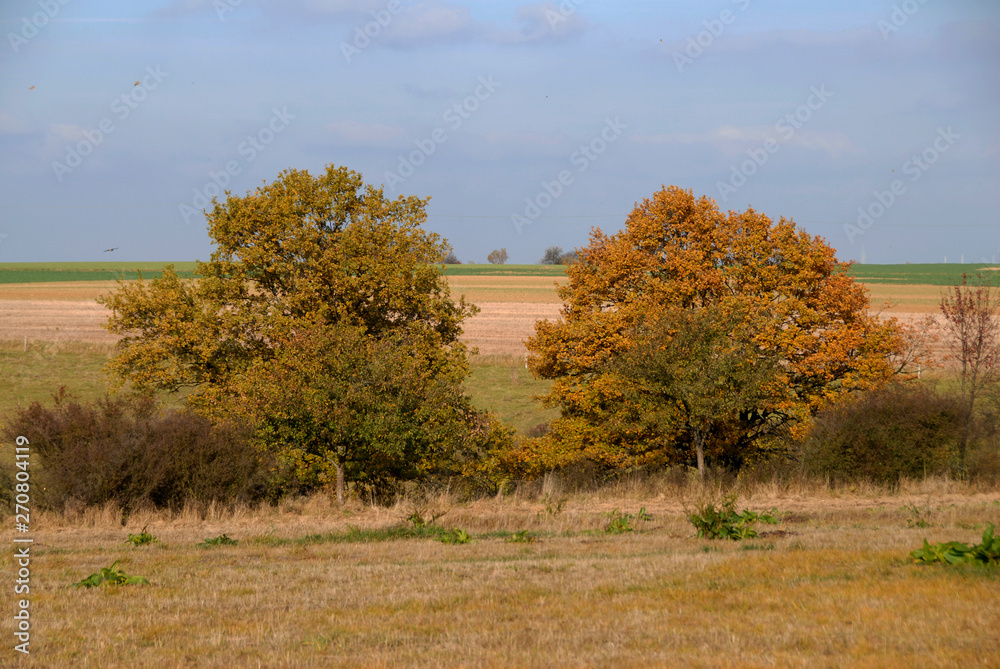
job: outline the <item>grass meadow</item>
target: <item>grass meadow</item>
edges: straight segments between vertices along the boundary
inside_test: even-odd
[[[907,556],[924,541],[977,540],[985,523],[1000,521],[1000,494],[941,479],[909,483],[892,490],[863,487],[838,492],[809,483],[744,485],[740,503],[760,511],[777,507],[782,523],[762,526],[760,537],[739,542],[697,539],[684,513],[713,492],[681,477],[629,479],[594,492],[561,493],[558,483],[504,497],[466,502],[447,496],[402,499],[392,507],[337,506],[326,494],[258,509],[191,509],[175,514],[134,512],[124,527],[116,508],[33,515],[31,577],[32,654],[16,665],[44,667],[356,667],[436,666],[529,667],[583,666],[826,667],[998,666],[1000,662],[1000,570],[914,565]],[[438,526],[465,529],[472,542],[450,546],[414,529],[406,520],[414,511],[439,515]],[[123,573],[147,578],[151,585],[75,588],[70,585],[117,561]],[[628,533],[605,532],[611,518],[646,511]],[[125,539],[145,528],[158,541],[134,548]],[[0,574],[16,572],[11,550],[0,552]],[[223,534],[239,543],[209,548],[197,545]],[[13,667],[9,645],[0,663]]]
[[[30,513],[31,563],[31,655],[21,656],[11,635],[0,653],[0,666],[62,667],[575,667],[579,666],[822,667],[1000,666],[1000,569],[918,565],[908,557],[924,540],[977,542],[988,522],[1000,525],[1000,488],[936,478],[883,487],[863,484],[831,488],[826,482],[757,472],[701,483],[685,468],[654,475],[632,474],[597,486],[593,480],[549,476],[486,499],[467,499],[449,489],[431,492],[411,489],[389,506],[371,507],[353,499],[341,508],[327,492],[260,507],[189,507],[177,512],[136,510],[126,517],[114,506]],[[95,399],[105,390],[101,368],[112,351],[112,344],[64,341],[0,342],[0,421],[15,407],[48,397],[61,384],[80,399]],[[556,416],[533,400],[549,385],[530,376],[520,356],[484,355],[474,358],[467,389],[477,406],[493,410],[522,434]],[[737,542],[698,539],[686,515],[730,492],[738,496],[738,508],[777,509],[779,524],[759,526],[760,537]],[[476,300],[527,304],[553,301],[554,274],[454,275],[453,290]],[[72,584],[117,561],[123,573],[147,578],[151,584],[75,589]],[[12,516],[0,531],[0,588],[13,592],[17,569]],[[49,284],[27,287],[34,300],[87,300],[102,285]],[[931,309],[941,289],[879,283],[882,296]],[[472,541],[454,545],[435,540],[439,529],[465,529]],[[130,546],[126,538],[145,529],[158,540],[144,547]],[[408,520],[415,512],[435,522],[419,530]],[[608,533],[609,523],[624,518],[631,531]],[[198,546],[224,534],[236,545]],[[0,299],[16,300],[20,289],[0,287]]]

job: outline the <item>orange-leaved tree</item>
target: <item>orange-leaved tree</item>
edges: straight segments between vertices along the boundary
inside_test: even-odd
[[[808,234],[784,218],[776,222],[753,210],[723,213],[712,200],[672,186],[637,205],[620,233],[609,236],[596,229],[574,265],[567,267],[568,283],[558,289],[564,304],[559,321],[538,321],[535,335],[527,341],[530,368],[537,377],[554,381],[545,401],[563,411],[548,434],[505,456],[507,466],[525,473],[587,460],[612,468],[696,462],[698,451],[718,464],[739,468],[750,456],[776,447],[776,435],[800,432],[821,406],[846,394],[886,383],[894,371],[887,358],[900,353],[903,344],[897,324],[868,314],[868,296],[822,239]],[[711,326],[697,324],[704,317]]]

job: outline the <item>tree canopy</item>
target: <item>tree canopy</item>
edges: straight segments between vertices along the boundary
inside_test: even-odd
[[[751,455],[774,445],[768,440],[778,425],[799,431],[819,407],[850,392],[882,385],[894,371],[886,358],[901,351],[902,341],[897,325],[868,314],[868,297],[821,238],[809,235],[784,218],[776,222],[753,210],[722,213],[713,200],[670,186],[637,205],[620,233],[609,236],[596,229],[567,272],[569,282],[557,290],[564,302],[560,321],[538,321],[535,335],[527,341],[530,368],[537,377],[554,381],[545,402],[563,410],[548,435],[525,445],[518,455],[523,469],[558,466],[586,459],[611,467],[694,461],[697,441],[703,440],[705,453],[719,463],[738,467]],[[727,328],[697,324],[693,317],[709,315]],[[654,420],[641,398],[660,397]],[[685,353],[684,341],[700,338],[703,343]],[[730,393],[728,402],[709,400],[713,393]],[[767,379],[755,378],[754,368],[771,370]],[[653,383],[659,393],[636,391]],[[684,409],[684,395],[699,402]],[[643,323],[665,323],[652,331]]]
[[[195,388],[187,400],[201,412],[214,417],[250,413],[262,406],[280,407],[294,387],[304,398],[296,428],[301,439],[325,439],[327,446],[299,443],[305,454],[324,455],[323,448],[342,443],[322,433],[322,421],[343,421],[342,410],[321,403],[345,402],[365,379],[384,390],[392,380],[398,400],[410,376],[423,374],[432,379],[453,379],[466,374],[465,347],[459,340],[462,320],[478,311],[462,299],[453,301],[439,263],[450,248],[436,234],[422,230],[427,200],[403,195],[389,201],[380,189],[364,184],[360,174],[330,165],[319,177],[300,170],[286,170],[274,181],[240,197],[228,193],[207,215],[209,233],[216,246],[209,262],[199,262],[196,280],[182,280],[169,267],[158,280],[125,284],[102,301],[112,311],[106,329],[123,336],[109,368],[115,377],[145,391]],[[390,349],[405,340],[410,363],[380,368],[369,358],[390,356]],[[346,406],[385,417],[393,412],[382,406],[358,404],[355,397]],[[409,400],[427,398],[427,386],[411,387]],[[320,355],[314,345],[318,340],[330,347],[331,355]],[[288,421],[281,423],[285,442],[291,444]],[[277,378],[298,385],[282,389]],[[323,373],[339,378],[323,381]],[[398,372],[399,380],[384,375]]]
[[[467,370],[462,357],[450,361],[429,359],[424,345],[402,329],[380,339],[367,336],[362,327],[320,325],[294,333],[288,341],[281,342],[274,359],[255,362],[235,384],[234,411],[247,418],[261,441],[289,457],[301,481],[317,478],[325,482],[325,472],[334,465],[338,501],[344,502],[345,477],[375,486],[386,480],[414,479],[443,464],[461,467],[462,454],[450,446],[464,442],[466,428],[477,416],[461,389]]]

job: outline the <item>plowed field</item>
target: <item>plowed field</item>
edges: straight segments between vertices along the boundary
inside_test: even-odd
[[[112,342],[116,339],[102,328],[108,313],[94,298],[115,290],[115,282],[79,282],[15,284],[0,285],[0,340]],[[522,342],[533,334],[535,321],[542,319],[558,319],[561,304],[555,290],[556,281],[549,277],[501,276],[449,276],[453,296],[464,295],[482,311],[466,323],[464,340],[471,346],[477,347],[482,355],[523,355],[526,351]],[[924,314],[939,313],[940,286],[902,286],[870,284],[873,311],[908,322],[918,321]],[[890,306],[883,306],[888,299]]]

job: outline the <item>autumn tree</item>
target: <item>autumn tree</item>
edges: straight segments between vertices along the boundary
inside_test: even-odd
[[[735,467],[770,446],[767,426],[784,425],[797,435],[818,408],[853,391],[880,386],[894,373],[887,356],[899,353],[902,343],[897,324],[868,315],[868,297],[821,238],[809,235],[784,218],[776,222],[753,210],[723,213],[711,198],[696,199],[691,192],[670,186],[637,205],[620,233],[609,236],[595,228],[588,245],[578,251],[578,260],[567,268],[568,283],[557,288],[564,304],[559,321],[538,321],[535,335],[527,341],[530,368],[537,377],[554,381],[545,402],[562,410],[547,436],[527,443],[520,454],[524,469],[554,467],[586,459],[612,468],[696,461],[697,441],[719,464]],[[746,356],[736,377],[753,368],[753,360],[768,360],[772,375],[764,392],[741,395],[749,383],[727,390],[721,380],[697,380],[697,366],[678,366],[667,377],[687,380],[692,396],[714,392],[735,394],[754,401],[747,404],[739,398],[719,408],[723,419],[694,430],[669,428],[666,422],[651,424],[631,387],[636,382],[609,365],[616,357],[654,345],[643,339],[642,322],[679,311],[693,316],[712,312],[741,315],[728,343],[710,337],[704,344],[709,352],[719,345],[732,365],[736,356]],[[708,401],[704,413],[714,411]]]
[[[636,328],[628,333],[634,344],[609,360],[606,368],[622,380],[623,399],[638,410],[635,421],[627,421],[628,426],[638,425],[646,432],[664,439],[687,438],[693,445],[699,477],[704,480],[706,470],[706,441],[714,437],[715,456],[722,455],[726,436],[721,428],[742,421],[747,434],[735,436],[754,441],[767,434],[778,434],[785,426],[784,416],[756,413],[763,403],[780,401],[787,389],[778,381],[778,364],[742,330],[750,321],[746,314],[728,313],[713,305],[688,309],[669,309],[640,320]]]
[[[401,196],[387,200],[382,190],[364,184],[359,173],[331,165],[318,177],[297,169],[283,172],[276,180],[240,197],[227,193],[224,201],[215,201],[208,216],[208,231],[216,246],[209,262],[199,262],[196,280],[181,280],[170,267],[157,279],[126,284],[102,300],[111,312],[106,328],[121,337],[109,368],[113,376],[140,389],[174,391],[186,387],[194,388],[188,403],[210,417],[239,413],[240,404],[230,401],[254,388],[265,398],[261,369],[296,370],[289,357],[308,350],[295,345],[300,334],[318,327],[339,328],[359,338],[356,350],[384,356],[386,349],[379,344],[404,335],[410,352],[428,374],[449,378],[463,371],[465,350],[459,339],[462,321],[477,310],[462,300],[452,301],[440,262],[449,248],[436,234],[422,230],[427,199]],[[301,384],[296,389],[305,394],[321,391]],[[327,370],[338,371],[338,363],[327,361]],[[311,430],[304,421],[303,438]],[[302,380],[319,379],[317,373]]]
[[[1000,377],[1000,291],[992,290],[989,281],[977,274],[977,285],[969,285],[965,273],[960,284],[947,290],[941,297],[940,307],[945,318],[945,342],[950,358],[959,364],[960,378],[960,390],[964,413],[964,428],[959,450],[959,466],[964,470],[971,425],[975,415],[976,402],[986,390],[995,387]]]
[[[505,264],[508,259],[508,254],[505,248],[500,249],[491,251],[487,258],[491,264]]]

